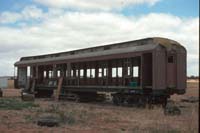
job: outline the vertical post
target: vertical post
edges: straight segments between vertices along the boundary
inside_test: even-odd
[[[38,72],[39,72],[38,69],[38,65],[36,65],[36,78],[37,80],[39,76],[37,75],[39,75]]]
[[[68,80],[69,78],[70,80],[71,72],[71,63],[69,61],[67,64],[67,74]],[[70,85],[71,84],[70,81],[69,79],[68,81],[66,82]]]
[[[107,85],[111,85],[112,80],[111,82],[112,74],[112,61],[109,62],[107,61],[108,66],[107,64],[108,67],[107,72],[107,78],[108,76],[107,81]]]
[[[69,78],[71,75],[71,65],[69,61],[67,64],[67,74]]]
[[[98,62],[96,60],[95,65],[95,84],[99,84],[98,83],[99,74],[98,76],[99,72]]]
[[[56,78],[57,76],[56,64],[53,64],[53,78]]]
[[[85,85],[87,81],[86,77],[87,79],[87,67],[85,62],[83,66],[84,72],[84,76],[83,74],[84,79],[84,83]]]

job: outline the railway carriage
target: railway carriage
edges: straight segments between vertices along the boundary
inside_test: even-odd
[[[154,103],[158,102],[164,104],[166,104],[167,99],[173,94],[184,94],[186,89],[186,49],[176,41],[164,38],[155,37],[153,38],[148,38],[132,41],[100,46],[88,48],[66,52],[51,54],[26,57],[23,57],[14,64],[17,69],[16,85],[20,88],[24,88],[30,92],[34,92],[36,96],[50,96],[53,94],[53,90],[60,88],[59,94],[59,98],[65,97],[77,100],[94,99],[98,97],[99,92],[104,92],[111,93],[115,104],[121,104],[125,102],[130,103],[138,102],[142,101],[142,103]]]

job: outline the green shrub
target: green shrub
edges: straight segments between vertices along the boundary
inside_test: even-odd
[[[11,110],[21,110],[25,108],[38,107],[39,107],[39,105],[34,103],[35,102],[28,102],[22,101],[18,99],[12,98],[1,98],[0,101],[0,109]]]

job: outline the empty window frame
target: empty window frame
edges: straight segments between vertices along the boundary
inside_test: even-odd
[[[59,69],[57,72],[57,77],[60,77],[61,75],[61,71]]]
[[[76,69],[76,77],[79,77],[79,71],[80,70]]]
[[[173,56],[169,56],[168,59],[168,63],[174,63],[174,57]]]
[[[133,66],[133,77],[139,77],[139,67],[137,66]]]
[[[114,79],[117,75],[117,68],[112,68],[112,76]]]
[[[74,75],[74,72],[75,71],[71,70],[71,77],[75,76]]]
[[[95,69],[91,69],[91,78],[95,78]]]
[[[131,67],[127,67],[127,75],[130,76],[131,74]]]
[[[122,77],[122,67],[118,67],[117,70],[117,77]]]
[[[53,71],[50,70],[49,73],[49,78],[52,78],[53,76]]]
[[[30,77],[31,75],[31,70],[30,66],[27,66],[27,77]]]
[[[108,72],[106,67],[105,69],[104,67],[103,72],[103,76],[106,77]]]
[[[65,71],[66,77],[68,77],[68,71],[67,70]]]
[[[84,69],[80,69],[80,78],[83,78],[84,76]]]
[[[98,77],[102,77],[102,72],[103,74],[102,68],[99,68],[98,71]]]
[[[43,76],[45,79],[47,75],[46,71],[43,71]]]
[[[90,78],[90,69],[87,69],[87,75],[86,73],[87,78]]]

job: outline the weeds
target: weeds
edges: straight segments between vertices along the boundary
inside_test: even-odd
[[[9,110],[21,110],[26,108],[39,107],[39,105],[32,102],[28,102],[20,101],[19,99],[9,98],[1,98],[0,101],[0,109]]]
[[[51,104],[47,107],[49,108],[44,109],[40,109],[37,111],[37,115],[41,114],[42,113],[46,113],[55,114],[59,116],[62,123],[71,125],[76,123],[77,120],[76,117],[77,114],[76,111],[71,111],[73,110],[66,111],[62,110],[58,104]]]

